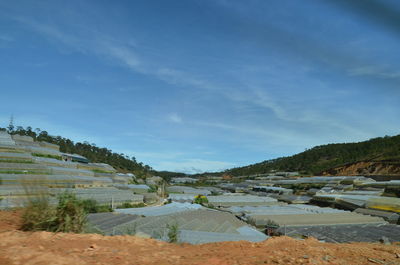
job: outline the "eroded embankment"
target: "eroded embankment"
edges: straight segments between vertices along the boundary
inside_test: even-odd
[[[171,244],[155,240],[129,236],[104,236],[92,234],[75,234],[40,232],[24,232],[16,230],[19,222],[19,212],[0,211],[0,264],[51,264],[55,265],[68,264],[139,264],[143,265],[150,264],[205,264],[209,265],[218,264],[351,264],[400,264],[400,246],[362,243],[342,244],[335,244],[321,243],[314,239],[298,240],[286,237],[276,237],[260,243],[240,242],[229,242],[205,244],[201,245]]]
[[[366,176],[385,176],[392,177],[389,179],[400,179],[400,162],[386,161],[381,161],[379,162],[359,162],[346,165],[339,167],[333,168],[329,170],[322,172],[321,175],[327,175],[348,176],[355,176],[359,175]]]

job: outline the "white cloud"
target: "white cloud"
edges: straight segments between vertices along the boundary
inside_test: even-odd
[[[235,164],[228,162],[192,158],[193,159],[185,159],[181,161],[163,161],[155,164],[154,167],[155,169],[159,169],[177,172],[181,172],[190,174],[201,173],[208,171],[210,172],[215,171],[220,171],[236,166]]]
[[[137,55],[133,50],[133,49],[122,46],[118,46],[108,42],[105,42],[100,45],[101,51],[103,53],[110,56],[115,59],[120,61],[127,65],[131,69],[141,73],[145,73],[146,71],[140,67],[142,67],[142,65]]]
[[[385,67],[377,65],[367,65],[369,66],[364,66],[353,68],[348,70],[348,74],[351,76],[373,76],[382,78],[386,78],[390,79],[395,78],[400,78],[400,71],[394,71],[386,70]]]
[[[176,113],[172,113],[167,116],[167,120],[174,123],[182,123],[183,121],[181,116],[180,116]]]

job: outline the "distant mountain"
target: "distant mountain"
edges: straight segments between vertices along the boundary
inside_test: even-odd
[[[395,136],[388,136],[376,138],[361,142],[353,143],[345,143],[321,145],[289,157],[283,157],[262,162],[242,167],[232,168],[220,173],[221,174],[227,174],[235,176],[246,176],[258,174],[268,173],[275,170],[280,171],[297,171],[305,175],[331,174],[333,175],[342,174],[360,175],[377,174],[400,174],[400,135]],[[352,171],[352,164],[357,164]],[[364,164],[359,162],[369,162]],[[382,170],[377,170],[380,166]],[[363,168],[364,166],[369,168]]]

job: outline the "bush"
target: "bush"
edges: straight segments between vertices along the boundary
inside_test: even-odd
[[[204,205],[202,204],[207,204],[208,202],[208,200],[206,196],[202,195],[197,195],[196,197],[195,195],[194,203]]]
[[[116,209],[132,208],[138,208],[145,207],[145,204],[144,203],[132,204],[134,203],[125,202],[121,205],[116,207],[118,208]]]
[[[48,231],[53,231],[56,224],[56,212],[55,208],[50,205],[48,197],[39,196],[29,200],[25,209],[22,215],[22,222],[21,229],[25,231],[37,231],[41,230]]]
[[[98,206],[97,201],[96,201],[92,199],[85,199],[87,200],[83,200],[82,203],[84,209],[86,213],[95,213],[99,212],[97,210]]]
[[[83,206],[86,213],[96,213],[107,212],[111,212],[113,211],[110,205],[99,205],[96,200],[91,199],[87,199],[82,201]]]
[[[56,210],[56,221],[55,232],[72,232],[79,233],[83,231],[84,226],[86,222],[86,213],[83,204],[82,200],[76,198],[75,194],[65,192],[60,195],[58,204]]]
[[[171,243],[177,243],[178,241],[178,232],[179,234],[178,224],[174,224],[170,225],[167,225],[168,232],[167,237],[168,235],[168,242]]]
[[[82,232],[86,221],[86,213],[84,207],[83,201],[78,199],[73,193],[64,192],[58,196],[58,206],[50,206],[48,194],[40,194],[28,200],[28,202],[22,216],[22,222],[21,229],[27,231],[37,231],[41,230],[53,232],[73,232],[78,233]]]

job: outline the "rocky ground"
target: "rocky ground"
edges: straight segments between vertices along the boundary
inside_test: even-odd
[[[255,264],[362,264],[400,264],[400,244],[388,245],[364,243],[341,244],[321,243],[314,239],[297,240],[286,237],[276,237],[260,243],[240,242],[211,243],[201,245],[173,244],[131,236],[104,236],[92,234],[75,234],[40,232],[24,232],[17,230],[19,225],[20,213],[16,211],[0,211],[0,265],[13,264],[50,264],[54,265],[102,264],[112,265],[129,264],[139,264],[143,265],[152,264],[160,265],[165,264],[204,264],[208,265]]]

